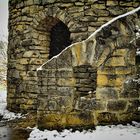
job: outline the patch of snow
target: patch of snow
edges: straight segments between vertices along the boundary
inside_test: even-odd
[[[6,101],[7,95],[5,90],[1,90],[3,91],[0,91],[0,115],[2,115],[3,117],[4,111],[5,109],[6,111],[6,105],[7,105]]]
[[[17,113],[11,112],[7,110],[4,110],[3,115],[2,121],[3,120],[10,121],[16,119],[23,118],[25,116],[20,113]]]
[[[139,57],[140,53],[140,48],[137,48],[136,55],[138,55]]]
[[[51,131],[47,130],[41,131],[39,129],[35,128],[33,128],[33,130],[30,134],[30,138],[29,136],[28,140],[45,140],[43,139],[52,140],[74,140],[78,139],[83,140],[118,140],[139,140],[140,136],[140,123],[134,122],[133,123],[134,126],[130,125],[125,126],[121,125],[113,126],[115,125],[109,126],[98,126],[97,125],[96,130],[92,130],[87,131],[85,130],[81,132],[77,131],[73,132],[70,130],[66,130],[66,129],[62,132],[60,133],[55,130]]]
[[[15,113],[11,112],[6,109],[7,104],[6,99],[7,98],[7,94],[6,90],[1,90],[0,93],[0,115],[4,117],[2,118],[3,122],[4,120],[8,121],[20,118],[21,118],[25,117],[20,113]]]

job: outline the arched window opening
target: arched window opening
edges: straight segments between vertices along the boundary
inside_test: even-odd
[[[71,44],[70,36],[70,32],[67,26],[61,21],[60,21],[55,25],[53,26],[50,32],[50,37],[51,39],[50,46],[49,59],[58,54],[68,46]]]

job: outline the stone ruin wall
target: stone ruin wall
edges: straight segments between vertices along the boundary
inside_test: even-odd
[[[52,29],[55,25],[61,21],[67,26],[70,32],[70,37],[71,43],[84,40],[85,39],[98,28],[105,23],[115,17],[119,15],[127,12],[139,6],[140,6],[139,0],[129,1],[117,0],[119,1],[107,0],[108,1],[102,0],[99,1],[95,0],[9,0],[9,34],[8,57],[8,109],[12,111],[19,112],[35,112],[37,109],[38,103],[37,99],[40,92],[38,85],[42,83],[38,83],[37,72],[37,68],[49,59],[50,48],[50,44],[51,40],[50,35]],[[87,90],[93,93],[96,87],[96,84],[102,84],[108,83],[107,79],[105,74],[101,74],[96,83],[96,77],[97,73],[100,73],[100,70],[96,72],[90,65],[80,66],[76,66],[74,69],[74,73],[75,77],[73,79],[73,70],[71,67],[69,70],[69,63],[67,69],[61,69],[58,73],[58,78],[60,75],[62,79],[56,84],[66,84],[66,87],[58,89],[54,94],[61,94],[62,92],[66,94],[64,97],[70,98],[66,95],[71,93],[76,89],[76,94],[77,96],[86,94]],[[45,87],[41,89],[43,93],[46,92],[46,87],[51,89],[55,91],[56,79],[50,76],[49,80],[49,74],[53,76],[56,72],[55,68],[53,72],[48,72],[48,80],[44,82]],[[67,71],[68,84],[63,82],[63,78],[66,78],[63,71]],[[53,111],[56,102],[50,103],[50,107]],[[66,109],[64,107],[63,111],[71,110],[71,106]],[[106,79],[103,83],[100,83],[100,78]],[[112,92],[114,99],[119,96]],[[68,86],[72,84],[76,85],[74,89],[70,86]],[[60,100],[60,104],[65,102],[62,97],[62,100]],[[102,88],[99,88],[98,91],[103,90]],[[124,52],[127,50],[119,50]],[[100,93],[98,98],[101,98]],[[90,75],[91,79],[87,77]],[[81,101],[81,107],[84,103],[84,100],[82,105]],[[65,93],[64,91],[70,91]],[[109,118],[111,116],[107,114]],[[44,107],[38,106],[42,108]]]
[[[135,27],[140,26],[139,17],[136,13],[135,15],[126,17],[119,19],[107,26],[102,28],[102,29],[84,41],[77,43],[73,44],[56,57],[54,57],[47,62],[42,65],[38,70],[39,89],[38,100],[39,101],[37,113],[38,121],[38,126],[41,128],[47,128],[84,127],[84,128],[99,124],[108,124],[127,123],[133,120],[140,121],[140,113],[139,109],[140,103],[140,98],[138,76],[137,66],[136,59],[136,47],[139,47],[139,41],[129,43],[133,40],[135,40]]]

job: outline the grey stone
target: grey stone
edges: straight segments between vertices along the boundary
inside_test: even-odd
[[[115,112],[121,111],[125,111],[127,102],[123,100],[117,100],[113,101],[109,101],[107,105],[108,112],[109,111],[114,112],[117,111]]]

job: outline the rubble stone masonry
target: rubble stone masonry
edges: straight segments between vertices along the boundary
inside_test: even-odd
[[[119,19],[93,34],[92,33],[105,23],[109,21],[113,18],[132,10],[140,6],[139,0],[126,1],[120,0],[9,0],[9,33],[8,56],[8,87],[7,108],[12,111],[25,113],[32,112],[37,112],[38,122],[38,126],[41,128],[90,127],[99,124],[112,124],[129,122],[133,120],[140,121],[140,111],[139,74],[139,62],[137,62],[139,57],[136,57],[136,47],[139,47],[140,41],[136,37],[137,28],[140,27],[139,11],[133,14]],[[59,55],[56,57],[52,57],[55,55]]]

